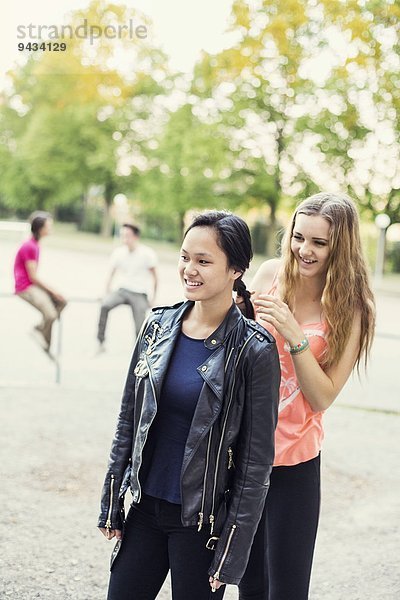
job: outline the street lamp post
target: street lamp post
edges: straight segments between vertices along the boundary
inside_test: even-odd
[[[379,230],[379,236],[377,248],[375,267],[375,282],[377,283],[381,282],[383,275],[384,268],[385,250],[385,245],[386,231],[390,224],[390,218],[386,213],[381,213],[376,216],[375,220],[375,224]]]

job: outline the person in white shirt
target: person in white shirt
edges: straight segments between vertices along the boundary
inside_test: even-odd
[[[157,260],[155,252],[149,247],[140,243],[140,229],[135,225],[124,223],[121,229],[122,246],[116,249],[111,256],[111,270],[107,282],[106,295],[101,304],[97,336],[99,343],[99,351],[104,351],[105,334],[109,311],[120,305],[125,304],[131,307],[137,336],[145,317],[147,309],[154,303],[157,287],[157,274],[156,270]],[[118,279],[118,286],[115,291],[111,291],[111,283],[116,275]]]

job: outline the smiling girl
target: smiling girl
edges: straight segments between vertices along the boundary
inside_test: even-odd
[[[348,379],[354,367],[367,360],[373,337],[375,321],[374,298],[369,285],[366,265],[361,250],[358,215],[354,204],[346,195],[319,193],[303,201],[296,209],[283,239],[281,258],[267,261],[260,267],[252,283],[257,319],[276,339],[282,372],[278,424],[275,439],[275,458],[271,478],[271,486],[264,513],[253,546],[247,570],[240,586],[240,600],[307,600],[320,505],[320,453],[323,436],[323,413],[334,401]]]
[[[212,591],[216,600],[223,598],[225,583],[238,584],[245,570],[255,532],[264,506],[274,454],[274,431],[276,426],[280,375],[278,356],[274,340],[259,324],[243,315],[233,302],[233,289],[245,298],[249,317],[253,309],[242,278],[252,257],[250,233],[245,221],[229,213],[213,211],[198,216],[186,232],[180,254],[178,269],[186,301],[177,305],[154,309],[139,335],[130,367],[104,485],[98,526],[107,539],[118,539],[114,554],[107,600],[155,600],[170,569],[173,600],[209,600]],[[131,490],[133,501],[125,521],[122,504],[128,486]]]

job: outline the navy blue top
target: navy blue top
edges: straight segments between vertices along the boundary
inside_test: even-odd
[[[142,487],[145,494],[177,504],[181,504],[180,478],[185,446],[198,400],[203,384],[203,380],[197,369],[214,352],[204,345],[204,340],[190,338],[181,332],[175,345],[164,381],[156,416],[151,426],[144,449],[141,473]]]

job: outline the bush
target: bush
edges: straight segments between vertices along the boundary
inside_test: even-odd
[[[389,272],[400,273],[400,242],[399,241],[395,242],[388,242],[386,250],[386,258],[385,265]]]
[[[267,243],[268,229],[266,224],[262,222],[257,221],[251,229],[252,242],[253,246],[253,252],[257,254],[265,254]]]
[[[142,215],[141,221],[142,225],[141,229],[143,238],[171,242],[176,243],[176,242],[180,243],[182,234],[178,220],[174,215],[169,216],[165,215]]]
[[[103,211],[99,207],[93,206],[85,206],[82,210],[80,218],[78,222],[78,230],[97,234],[101,232],[103,215]]]

